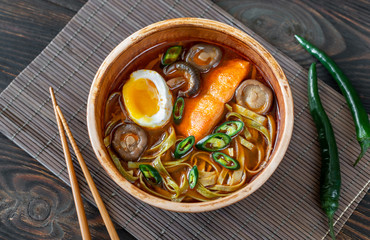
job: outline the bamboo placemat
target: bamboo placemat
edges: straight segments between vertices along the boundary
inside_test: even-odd
[[[12,140],[68,184],[69,182],[48,90],[49,85],[54,87],[59,103],[63,110],[73,133],[110,213],[114,220],[139,239],[252,239],[271,238],[294,239],[321,239],[327,237],[328,230],[326,219],[320,208],[318,199],[320,164],[319,146],[316,137],[316,131],[308,110],[306,88],[307,73],[304,69],[211,2],[207,0],[178,1],[162,0],[164,1],[132,0],[123,2],[118,0],[90,0],[47,47],[9,86],[0,96],[0,117],[1,131]],[[142,27],[161,20],[185,16],[200,17],[218,20],[241,29],[251,35],[266,47],[278,61],[284,70],[290,83],[295,102],[295,123],[293,136],[286,156],[273,176],[257,191],[245,200],[226,208],[211,212],[195,214],[174,213],[154,208],[135,199],[124,192],[106,174],[94,156],[88,137],[85,118],[87,97],[94,75],[102,61],[114,47],[129,35]],[[322,100],[333,125],[339,149],[342,174],[342,188],[339,209],[335,216],[335,230],[339,231],[369,188],[369,152],[355,168],[351,166],[359,151],[354,128],[348,108],[342,96],[326,85],[320,82]],[[79,167],[76,168],[83,194],[88,200],[93,201]]]

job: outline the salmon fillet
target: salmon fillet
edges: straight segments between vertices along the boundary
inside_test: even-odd
[[[196,141],[198,141],[210,133],[223,116],[224,108],[224,104],[231,100],[238,85],[247,77],[251,70],[251,64],[247,61],[240,59],[235,59],[226,61],[206,75],[202,84],[202,89],[199,95],[194,98],[185,98],[185,107],[182,120],[180,124],[175,126],[176,131],[178,135],[186,137],[192,135],[194,136]]]

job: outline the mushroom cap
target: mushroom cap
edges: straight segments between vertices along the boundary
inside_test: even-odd
[[[239,105],[246,107],[255,112],[259,114],[264,114],[268,112],[272,105],[273,99],[273,94],[271,89],[259,81],[251,79],[242,82],[236,91],[236,100]]]
[[[200,87],[200,83],[201,79],[200,74],[198,70],[188,63],[183,61],[173,63],[164,69],[164,73],[166,76],[170,76],[174,73],[178,71],[183,72],[183,76],[186,80],[188,86],[186,90],[180,90],[178,94],[179,97],[191,97],[199,93]]]
[[[118,127],[113,134],[112,145],[114,149],[121,158],[126,161],[132,161],[138,159],[145,149],[148,143],[148,139],[146,134],[144,130],[135,124],[123,124]]]
[[[220,48],[214,45],[207,44],[203,43],[199,43],[191,47],[185,57],[186,62],[190,63],[193,66],[203,73],[208,71],[212,68],[217,66],[220,62],[223,54]]]

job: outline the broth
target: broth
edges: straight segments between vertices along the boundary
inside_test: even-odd
[[[278,113],[274,95],[271,88],[257,67],[246,57],[229,48],[212,43],[187,40],[181,42],[160,44],[144,52],[122,70],[110,92],[104,114],[103,133],[105,137],[104,142],[113,161],[123,176],[138,187],[149,193],[172,201],[185,202],[207,201],[226,196],[244,187],[265,167],[271,154],[277,133]],[[185,104],[181,120],[174,120],[174,115],[179,114],[180,110],[171,107],[182,106],[178,96],[182,96]],[[165,66],[164,62],[169,59],[181,48],[181,52],[174,62]],[[190,150],[184,154],[180,154],[183,145]],[[194,141],[194,145],[184,143],[184,139]]]

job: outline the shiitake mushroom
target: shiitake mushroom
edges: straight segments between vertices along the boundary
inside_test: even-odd
[[[235,95],[237,104],[248,108],[253,111],[257,112],[259,114],[264,114],[268,112],[272,105],[273,99],[273,95],[272,90],[259,81],[251,79],[242,82],[237,89]]]
[[[148,138],[145,131],[141,128],[135,124],[122,124],[114,132],[112,141],[112,145],[116,153],[120,156],[122,160],[129,161],[137,160],[141,155],[145,149],[148,143]]]
[[[189,63],[203,73],[208,71],[212,68],[217,66],[220,62],[223,54],[220,48],[214,45],[211,45],[203,43],[199,43],[191,47],[185,57],[185,61]]]
[[[164,69],[164,73],[166,76],[177,75],[180,73],[187,83],[187,88],[188,89],[184,90],[183,89],[179,90],[178,95],[180,97],[191,97],[195,95],[199,92],[200,88],[200,82],[201,80],[199,71],[188,63],[183,61],[179,61],[170,65]]]

